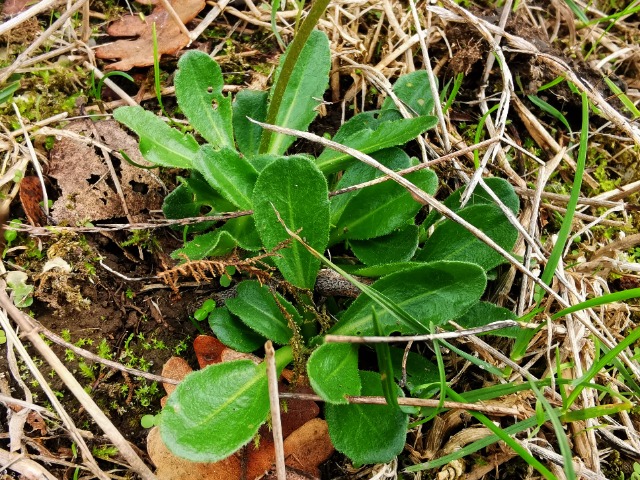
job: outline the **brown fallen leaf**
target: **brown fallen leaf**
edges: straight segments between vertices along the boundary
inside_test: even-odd
[[[222,352],[228,348],[216,338],[209,335],[198,335],[193,342],[194,351],[199,365],[201,369],[208,365],[214,364],[222,362]]]
[[[285,464],[290,466],[307,474],[316,478],[320,477],[318,466],[329,458],[334,453],[334,448],[330,440],[327,424],[325,420],[315,418],[310,420],[289,435],[284,441]]]
[[[189,44],[190,40],[180,29],[178,25],[161,5],[157,5],[151,14],[142,19],[135,15],[127,15],[110,25],[107,29],[107,33],[114,37],[138,37],[130,40],[120,40],[98,47],[95,52],[96,57],[103,59],[120,59],[120,61],[106,66],[104,70],[114,70],[127,71],[133,68],[153,65],[153,42],[152,25],[156,23],[156,35],[159,55],[167,54],[172,55]],[[171,4],[184,24],[194,19],[205,6],[205,0],[172,0]]]
[[[96,148],[84,142],[65,137],[55,143],[50,155],[49,176],[56,179],[62,193],[51,209],[51,215],[56,222],[64,221],[73,225],[79,222],[103,220],[125,216],[124,208],[104,160],[96,152]],[[135,222],[147,220],[148,212],[161,208],[163,196],[162,188],[149,171],[112,158],[114,168],[119,175],[119,182],[131,217]],[[66,129],[89,138],[93,137],[95,130],[100,138],[96,139],[117,152],[124,151],[133,162],[146,166],[151,165],[140,154],[137,141],[120,128],[116,121],[110,120],[95,122],[92,127],[89,120],[71,122]]]
[[[30,223],[34,226],[43,226],[47,224],[47,220],[42,209],[41,204],[43,200],[43,194],[41,185],[38,177],[34,176],[25,176],[20,182],[19,198],[26,215]]]
[[[10,17],[18,14],[30,7],[39,2],[31,2],[28,0],[6,0],[2,8],[1,13],[2,17]]]

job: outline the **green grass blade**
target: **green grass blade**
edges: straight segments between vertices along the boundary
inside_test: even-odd
[[[159,56],[158,43],[156,29],[156,24],[157,23],[153,22],[152,27],[153,51],[154,81],[154,84],[156,96],[160,107],[163,113],[166,117],[171,118],[166,112],[162,100],[160,78]]]
[[[394,373],[389,344],[387,343],[375,343],[374,348],[376,352],[379,371],[380,372],[383,392],[388,405],[398,408],[398,403],[397,399],[398,393],[398,388],[394,381]],[[375,335],[380,336],[384,335],[381,325],[374,307],[372,311]]]
[[[574,0],[565,0],[565,2],[569,7],[574,14],[580,21],[584,23],[588,23],[589,21],[588,17],[585,14],[579,7],[575,2]]]
[[[283,51],[287,48],[277,28],[276,19],[276,13],[280,6],[280,0],[273,0],[271,8],[271,25],[272,31],[279,45]]]
[[[635,119],[640,117],[640,111],[624,92],[609,78],[605,76],[604,79],[605,82],[611,90],[619,99],[623,104],[633,115]]]
[[[564,309],[554,314],[551,318],[552,320],[556,320],[564,316],[581,310],[615,302],[621,302],[630,299],[640,297],[640,288],[635,288],[604,295],[591,299],[585,301],[573,306]]]
[[[464,73],[459,73],[454,80],[454,81],[451,93],[448,97],[447,101],[443,109],[443,113],[446,113],[452,105],[456,98],[463,81],[464,77]]]
[[[427,463],[413,466],[406,469],[407,472],[414,472],[437,467],[448,463],[455,459],[462,458],[491,444],[501,440],[514,450],[523,459],[540,473],[545,478],[549,480],[555,480],[556,478],[547,468],[513,438],[512,435],[527,428],[532,428],[537,425],[538,420],[535,416],[506,428],[500,428],[484,415],[476,412],[468,412],[486,427],[494,433],[482,439],[467,445],[454,453]],[[449,397],[456,401],[463,402],[468,401],[462,396],[447,387],[447,392]],[[527,426],[522,428],[523,424]]]
[[[620,352],[634,344],[638,340],[640,339],[640,327],[632,331],[625,339],[618,343],[615,347],[608,351],[592,365],[590,369],[581,377],[573,381],[572,383],[576,388],[572,391],[567,400],[567,406],[571,406],[580,394],[583,389],[590,386],[591,381],[604,367],[615,359]],[[605,349],[606,347],[602,346],[601,348]]]
[[[566,127],[568,132],[572,134],[572,130],[566,118],[561,112],[551,105],[537,96],[535,95],[528,95],[527,97],[533,104],[559,121]]]
[[[572,224],[580,193],[586,162],[589,121],[589,103],[586,94],[582,92],[582,122],[580,138],[580,143],[574,181],[569,200],[566,213],[555,244],[541,277],[542,282],[549,285],[555,273],[571,231]],[[517,359],[521,358],[529,342],[535,333],[530,330],[522,330],[515,343],[512,354],[512,358]],[[535,294],[535,300],[539,304],[544,296],[544,292],[540,287],[536,287]]]
[[[538,401],[542,406],[552,424],[564,462],[564,471],[567,479],[572,479],[576,478],[575,469],[573,464],[572,451],[562,424],[559,418],[558,412],[554,410],[542,392],[531,382],[531,387]]]

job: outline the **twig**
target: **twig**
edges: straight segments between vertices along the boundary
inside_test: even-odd
[[[462,409],[486,413],[491,415],[510,416],[520,417],[523,414],[516,408],[487,405],[480,403],[468,403],[449,401],[442,402],[437,399],[427,399],[403,397],[397,397],[398,405],[406,406],[427,407],[437,408],[442,407],[448,409]],[[351,404],[387,405],[385,397],[379,396],[346,396],[347,400]],[[281,392],[279,398],[293,398],[301,400],[320,401],[324,401],[322,397],[314,394],[310,394]]]
[[[272,342],[269,339],[265,344],[265,357],[267,373],[269,395],[272,425],[272,429],[275,451],[276,472],[278,480],[286,480],[286,471],[284,454],[283,435],[280,413],[280,403],[278,393],[278,378],[275,360],[275,353]]]
[[[416,171],[424,169],[445,162],[474,151],[475,150],[491,145],[499,141],[497,138],[492,138],[471,146],[464,147],[459,150],[442,156],[436,159],[397,171],[397,175],[405,176]],[[392,179],[392,177],[388,175],[384,175],[373,180],[350,186],[330,193],[329,196],[334,196],[339,195],[388,181]]]
[[[210,25],[220,14],[230,2],[230,0],[222,0],[217,2],[205,17],[198,25],[190,34],[190,38],[192,41],[197,39]]]
[[[460,338],[510,327],[520,327],[519,323],[513,320],[506,320],[504,321],[497,321],[480,327],[459,331],[410,336],[359,336],[337,335],[325,335],[325,343],[392,343],[422,341],[432,341],[442,339]]]
[[[173,226],[184,226],[207,222],[226,221],[235,218],[252,214],[252,211],[240,211],[213,216],[191,217],[180,219],[165,219],[140,223],[126,224],[103,224],[99,226],[87,227],[66,227],[58,226],[36,227],[28,225],[15,225],[7,226],[7,229],[28,233],[35,236],[47,236],[70,232],[73,233],[96,233],[127,230],[129,231],[155,229]]]

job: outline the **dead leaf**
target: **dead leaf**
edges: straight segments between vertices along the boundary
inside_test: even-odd
[[[120,61],[106,66],[104,70],[114,70],[127,71],[135,67],[148,66],[153,65],[153,44],[152,25],[156,23],[156,32],[159,55],[167,54],[172,55],[190,43],[190,39],[180,30],[178,25],[160,4],[143,20],[137,15],[126,15],[108,27],[107,33],[114,37],[138,37],[130,40],[120,40],[97,48],[95,52],[96,57],[103,59],[120,59]],[[171,4],[184,24],[194,19],[205,6],[204,0],[172,0]]]
[[[1,16],[8,17],[16,15],[39,2],[31,2],[28,0],[6,0],[2,8]]]
[[[162,441],[158,427],[154,427],[149,433],[147,440],[147,451],[149,456],[157,468],[156,475],[158,479],[167,480],[188,480],[192,479],[207,480],[240,480],[242,477],[242,465],[239,457],[235,455],[219,462],[211,463],[192,462],[188,460],[173,455]]]
[[[222,352],[228,348],[216,338],[208,335],[200,335],[194,340],[193,345],[194,349],[199,365],[201,369],[208,365],[214,364],[222,362]]]
[[[26,215],[30,223],[34,226],[43,226],[47,225],[47,220],[42,209],[41,204],[43,201],[43,194],[41,185],[38,177],[34,176],[25,176],[20,182],[19,198]]]
[[[193,370],[183,358],[174,356],[168,359],[164,364],[161,375],[164,377],[175,380],[182,381],[186,375],[188,375]],[[167,395],[170,395],[178,385],[167,383],[162,383]]]
[[[284,441],[284,445],[285,461],[287,465],[302,471],[316,478],[320,478],[319,465],[328,459],[334,453],[334,448],[330,440],[327,424],[325,420],[315,418],[310,420],[290,435]]]
[[[104,161],[93,146],[65,137],[58,141],[51,151],[48,175],[57,180],[62,193],[51,208],[52,218],[57,222],[64,221],[72,225],[89,221],[96,221],[126,216],[123,206]],[[113,167],[120,176],[119,180],[130,215],[135,222],[147,220],[149,210],[156,210],[161,207],[163,195],[161,187],[149,171],[123,162],[112,156]],[[119,127],[118,123],[112,120],[104,120],[92,124],[100,137],[98,140],[115,151],[124,151],[133,162],[146,166],[151,165],[141,155],[136,140]],[[66,129],[90,138],[94,136],[89,120],[73,122]]]

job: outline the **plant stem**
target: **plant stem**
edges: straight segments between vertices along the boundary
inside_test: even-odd
[[[270,103],[265,123],[271,124],[275,124],[285,90],[298,59],[311,33],[318,22],[320,17],[326,9],[330,0],[315,0],[312,5],[308,15],[304,21],[289,47],[279,75],[273,89],[273,94]],[[262,133],[260,149],[260,153],[267,153],[272,136],[272,132],[268,130],[264,129]]]

